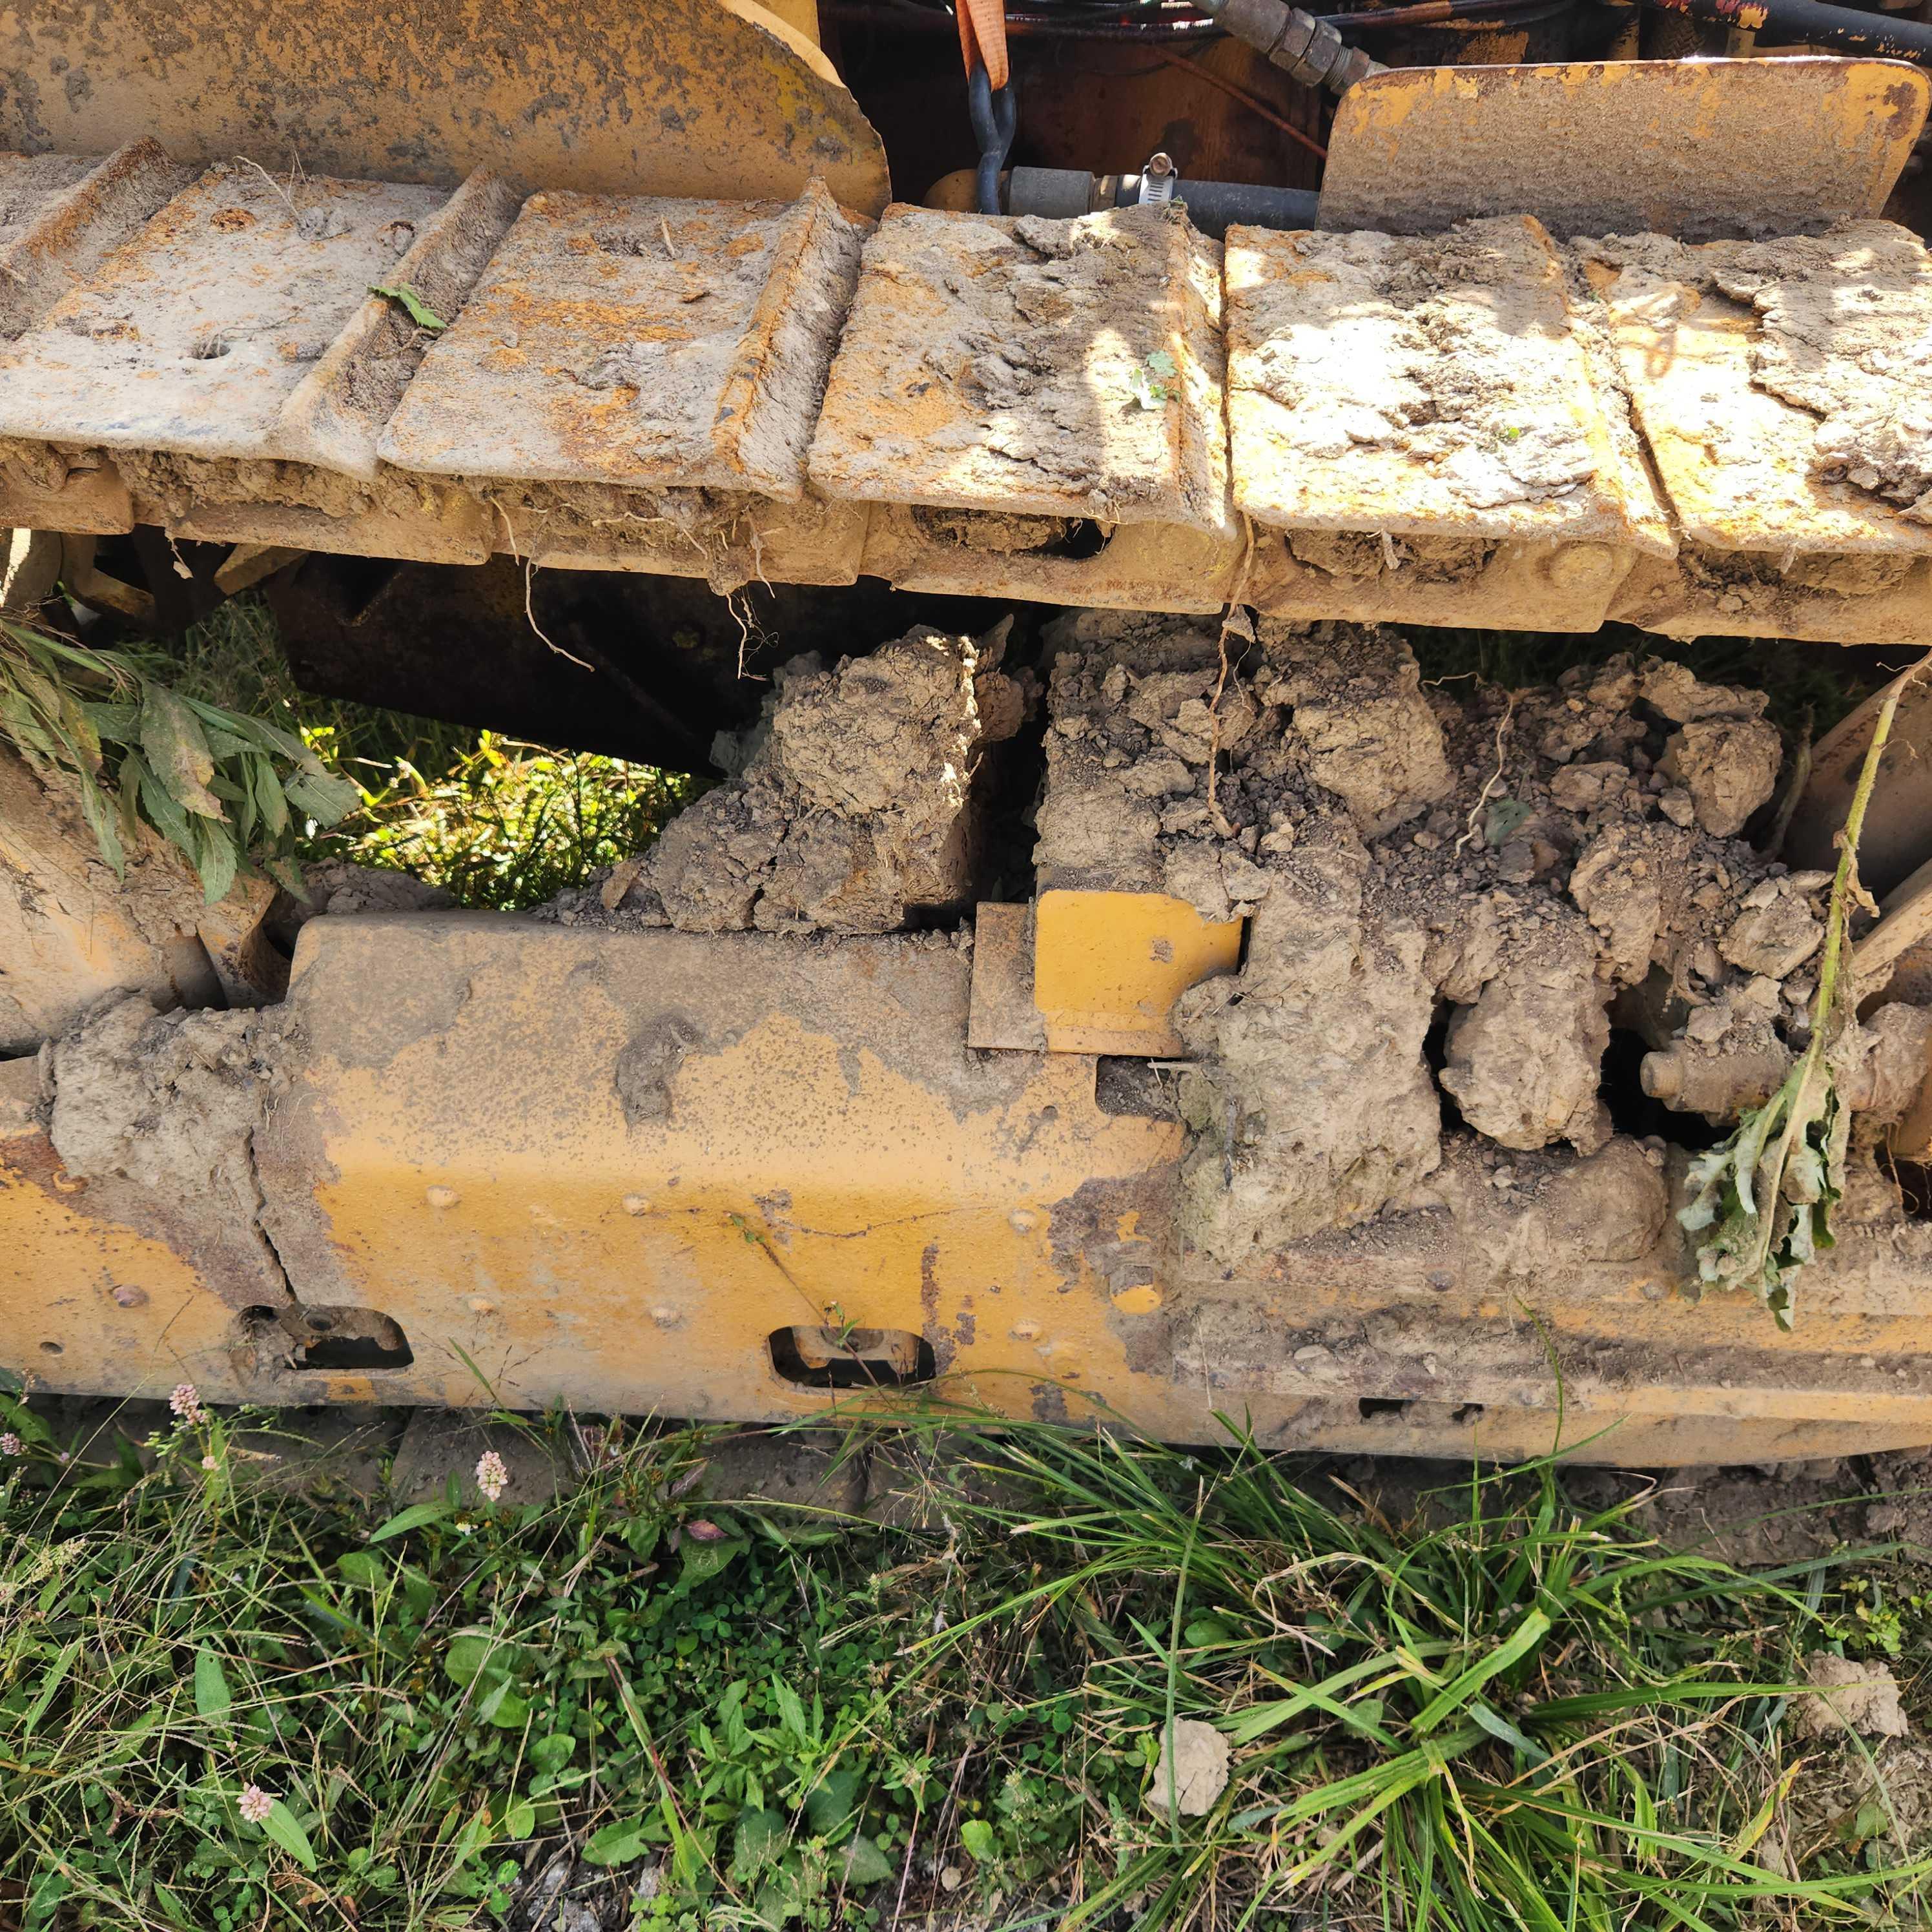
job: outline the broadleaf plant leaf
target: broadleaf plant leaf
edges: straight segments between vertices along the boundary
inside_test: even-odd
[[[393,285],[370,285],[370,292],[404,308],[415,326],[433,333],[442,332],[448,326],[445,320],[436,314],[407,284]]]
[[[164,685],[150,682],[144,693],[141,714],[141,748],[152,770],[184,810],[217,820],[224,816],[219,800],[208,786],[214,770],[214,756],[199,719],[180,696]]]

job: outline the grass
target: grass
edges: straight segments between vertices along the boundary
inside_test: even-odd
[[[1358,1927],[1426,1932],[1920,1924],[1928,1850],[1860,1776],[1846,1804],[1807,1815],[1799,1799],[1849,1754],[1793,1744],[1786,1720],[1798,1657],[1819,1648],[1902,1653],[1923,1676],[1932,1614],[1889,1580],[1895,1551],[1853,1552],[1753,1576],[1651,1544],[1624,1507],[1578,1508],[1551,1468],[1460,1483],[1410,1526],[1304,1486],[1247,1442],[1211,1454],[1023,1426],[982,1434],[902,1528],[698,1501],[706,1434],[532,1424],[587,1472],[562,1501],[369,1507],[283,1492],[258,1482],[236,1420],[196,1414],[107,1468],[62,1466],[37,1420],[15,1404],[0,1564],[0,1924],[22,1928],[532,1928],[562,1887],[604,1928],[895,1927],[964,1907],[985,1927]],[[1172,1719],[1204,1720],[1229,1741],[1233,1777],[1206,1816],[1168,1817],[1152,1768]],[[890,1438],[908,1468],[959,1426],[949,1415]]]
[[[357,785],[361,805],[333,830],[312,832],[302,854],[404,871],[449,891],[461,904],[514,910],[541,904],[646,846],[699,788],[688,777],[596,754],[556,750],[504,736],[300,692],[289,675],[267,605],[247,596],[226,602],[188,634],[180,662],[180,686],[190,694],[264,719],[300,736],[328,766]]]

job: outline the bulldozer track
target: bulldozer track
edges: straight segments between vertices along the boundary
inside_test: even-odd
[[[1587,632],[1616,620],[1660,631],[1932,644],[1932,532],[1920,476],[1868,460],[1859,437],[1875,418],[1910,452],[1927,434],[1906,397],[1912,370],[1870,350],[1874,326],[1921,333],[1932,319],[1932,262],[1909,231],[1871,220],[1782,242],[1558,242],[1529,216],[1490,216],[1431,236],[1233,230],[1224,248],[1157,208],[1060,221],[959,215],[894,204],[876,225],[844,211],[819,182],[792,203],[536,192],[483,170],[454,189],[271,173],[248,161],[190,170],[146,140],[98,159],[0,155],[0,508],[14,526],[104,536],[152,524],[184,538],[460,563],[508,553],[541,566],[824,585],[880,576],[905,588],[1180,613],[1215,610],[1234,595],[1270,615]],[[1828,395],[1832,370],[1862,370],[1849,419]],[[1799,285],[1810,308],[1780,338],[1778,304]]]

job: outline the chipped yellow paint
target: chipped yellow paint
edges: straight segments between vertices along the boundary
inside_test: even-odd
[[[1178,994],[1205,979],[1235,970],[1239,963],[1241,922],[1208,922],[1185,902],[1161,894],[1052,890],[1041,893],[1036,904],[1034,1000],[1045,1022],[1047,1048],[1054,1052],[1166,1056],[1181,1052],[1183,1045],[1173,1028],[1171,1011]]]
[[[235,1315],[180,1255],[117,1216],[110,1195],[64,1172],[38,1129],[0,1137],[0,1332],[8,1338],[4,1365],[28,1380],[61,1388],[153,1397],[189,1381],[210,1400],[239,1400],[248,1393],[232,1357]]]

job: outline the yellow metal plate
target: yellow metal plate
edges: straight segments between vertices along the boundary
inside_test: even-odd
[[[1320,227],[1431,233],[1471,216],[1530,213],[1560,236],[1654,231],[1684,238],[1810,231],[1832,220],[1878,214],[1924,124],[1932,80],[1898,62],[1801,56],[1796,58],[1582,63],[1396,69],[1372,75],[1348,91],[1336,109],[1320,200]]]
[[[844,206],[877,215],[889,197],[884,146],[821,51],[796,26],[747,0],[501,0],[487,8],[446,4],[373,8],[361,0],[284,0],[239,7],[231,0],[121,0],[105,12],[95,0],[39,0],[8,10],[6,51],[0,56],[0,146],[94,153],[152,134],[177,159],[208,161],[243,155],[274,172],[412,179],[450,186],[482,165],[553,190],[789,200],[818,176]]]
[[[1208,922],[1186,902],[1161,894],[1049,890],[1036,902],[1034,998],[1045,1024],[1048,1050],[1063,1053],[1168,1056],[1184,1051],[1171,1019],[1174,1002],[1183,992],[1204,979],[1238,969],[1243,922]]]

